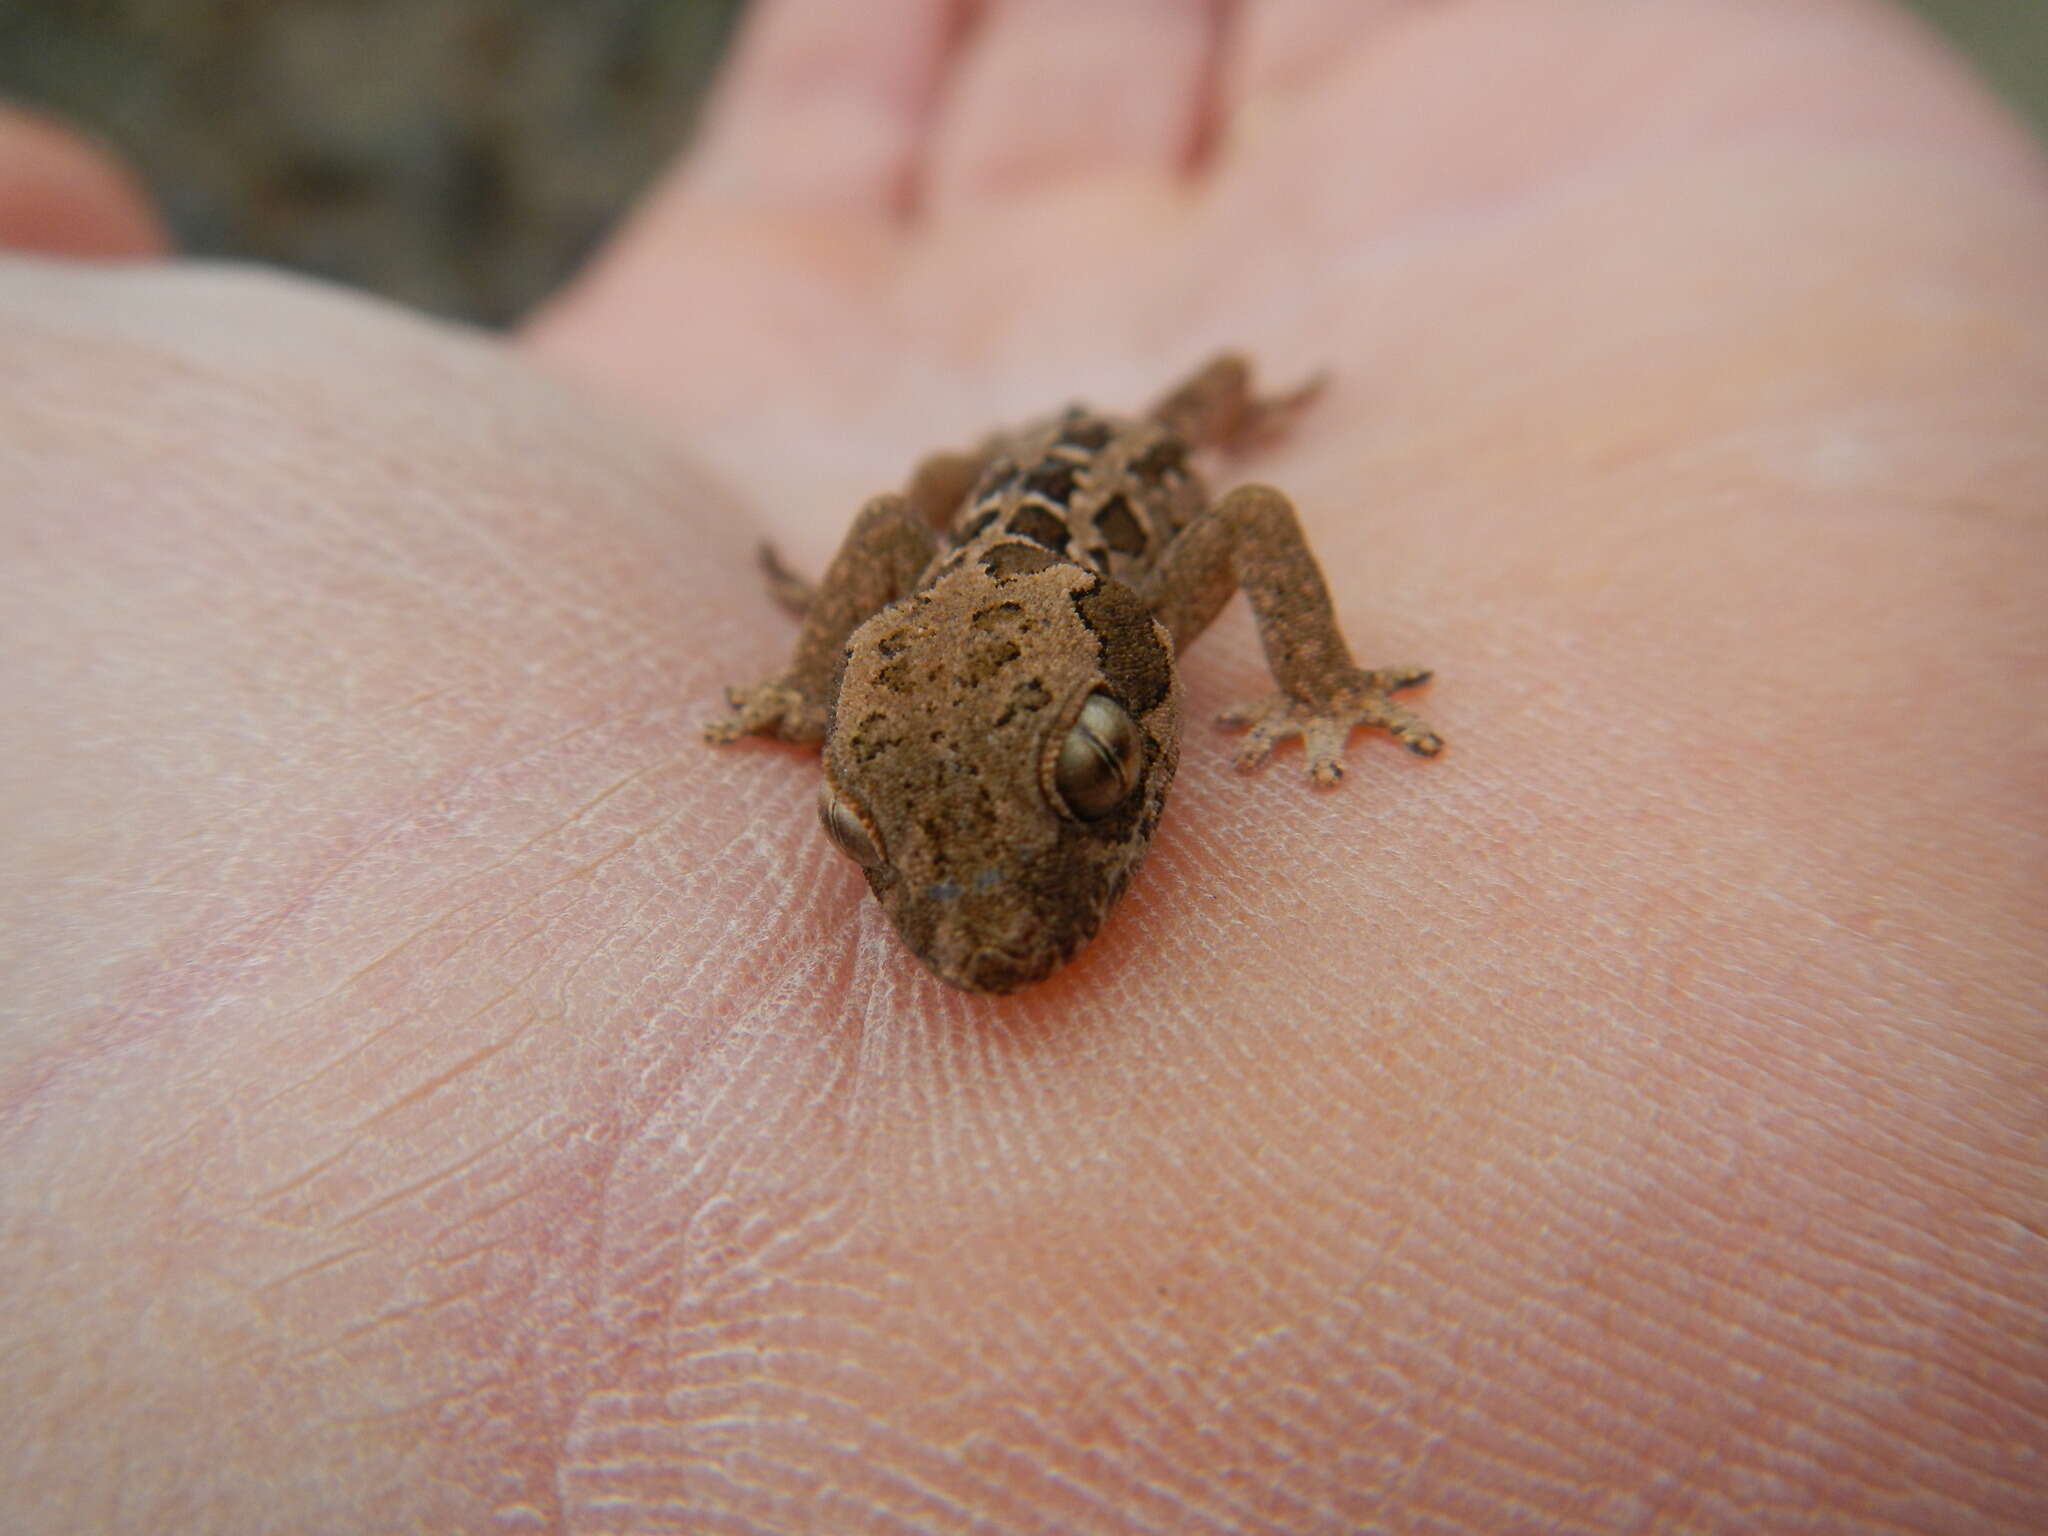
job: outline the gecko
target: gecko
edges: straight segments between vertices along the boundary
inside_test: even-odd
[[[803,620],[788,667],[762,682],[726,689],[730,712],[703,727],[713,744],[755,734],[823,748],[819,817],[833,844],[857,864],[906,945],[942,980],[972,993],[1011,993],[1042,979],[1094,938],[1147,852],[1179,762],[1183,692],[1175,658],[1242,588],[1252,610],[1276,690],[1219,716],[1247,733],[1236,762],[1250,770],[1286,738],[1302,737],[1312,780],[1335,784],[1353,728],[1379,727],[1419,756],[1441,752],[1443,737],[1390,695],[1429,680],[1425,667],[1358,668],[1340,631],[1324,579],[1289,499],[1265,484],[1245,484],[1212,501],[1191,457],[1204,449],[1236,454],[1275,439],[1322,387],[1320,378],[1286,395],[1260,399],[1241,355],[1220,354],[1136,418],[1079,407],[918,464],[904,490],[869,499],[818,584],[803,583],[764,544],[761,557],[773,594]]]

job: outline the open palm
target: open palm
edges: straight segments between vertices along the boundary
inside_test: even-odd
[[[6,1033],[0,1036],[1,1347],[33,1401],[6,1430],[5,1524],[38,1530],[1236,1531],[2038,1529],[2042,1197],[2038,701],[2048,210],[2035,151],[1891,12],[1856,3],[990,3],[762,4],[701,144],[584,278],[504,348],[249,274],[0,271],[8,656]],[[1286,759],[1247,777],[1198,729],[1144,875],[1085,957],[1014,999],[954,994],[921,971],[817,829],[803,754],[698,742],[722,681],[765,672],[788,639],[748,560],[763,528],[811,565],[917,455],[1075,396],[1134,406],[1218,344],[1248,349],[1277,384],[1327,367],[1334,386],[1256,471],[1296,496],[1358,650],[1439,668],[1427,709],[1455,746],[1432,764],[1361,739],[1343,789],[1313,792]],[[1227,619],[1183,661],[1194,714],[1260,690],[1250,627]]]

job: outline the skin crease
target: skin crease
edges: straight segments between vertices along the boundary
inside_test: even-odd
[[[783,0],[756,21],[697,154],[513,348],[280,278],[216,267],[0,264],[5,867],[0,893],[1,1527],[61,1531],[2030,1531],[2046,1523],[2043,829],[2048,187],[2037,154],[1945,57],[1889,12],[1848,4],[1244,4],[1216,122],[1197,121],[1204,7],[1158,5],[1141,35],[1082,5],[999,6],[964,40],[937,4],[893,2],[848,38],[841,8]],[[1246,347],[1275,381],[1330,367],[1336,383],[1287,444],[1245,468],[1296,498],[1358,651],[1437,667],[1419,705],[1456,745],[1430,765],[1361,734],[1341,790],[1311,792],[1291,751],[1247,778],[1200,715],[1264,686],[1241,611],[1191,650],[1181,775],[1145,872],[1084,958],[1018,998],[971,999],[924,975],[815,824],[815,763],[771,745],[712,752],[695,735],[724,678],[770,668],[790,637],[750,565],[762,530],[813,571],[861,501],[916,457],[1077,394],[1124,407],[1222,344]],[[1104,114],[1086,127],[1027,110],[1052,80]],[[1190,133],[1214,147],[1199,180],[1179,175]]]

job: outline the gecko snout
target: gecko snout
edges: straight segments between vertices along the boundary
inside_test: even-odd
[[[997,948],[980,948],[971,954],[958,977],[948,976],[944,978],[977,992],[999,994],[1013,992],[1042,979],[1052,967],[1045,957],[1022,956]]]

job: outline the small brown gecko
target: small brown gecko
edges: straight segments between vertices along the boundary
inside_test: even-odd
[[[1303,736],[1312,778],[1334,784],[1351,729],[1379,726],[1420,756],[1439,753],[1443,739],[1389,695],[1429,679],[1426,668],[1358,669],[1336,624],[1327,588],[1289,500],[1269,486],[1243,485],[1213,504],[1188,460],[1193,449],[1241,450],[1273,437],[1318,390],[1319,381],[1280,398],[1255,399],[1243,358],[1220,355],[1138,419],[1082,409],[988,439],[976,453],[935,455],[919,464],[906,491],[869,500],[815,590],[762,551],[774,593],[804,619],[789,667],[768,681],[726,690],[733,712],[704,728],[713,743],[755,733],[823,747],[822,823],[838,848],[858,864],[907,945],[943,980],[972,992],[1009,993],[1041,979],[1092,939],[1144,856],[1179,761],[1182,694],[1174,657],[1213,620],[1235,589],[1246,591],[1278,691],[1221,716],[1250,733],[1236,761],[1253,768],[1285,737]]]

